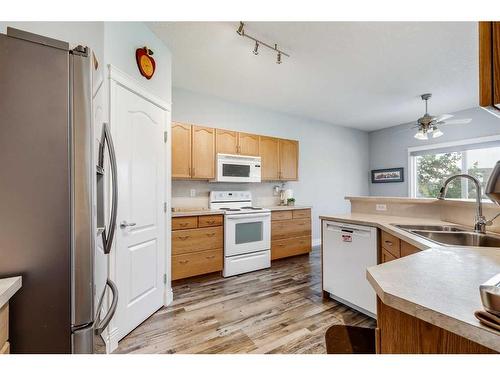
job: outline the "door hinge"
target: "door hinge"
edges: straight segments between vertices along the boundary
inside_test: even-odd
[[[167,211],[167,204],[165,201],[163,205],[164,210],[165,214]]]
[[[168,137],[168,132],[166,131],[164,131],[164,143],[167,143]]]
[[[166,286],[167,282],[167,274],[164,274],[163,277],[163,282]]]

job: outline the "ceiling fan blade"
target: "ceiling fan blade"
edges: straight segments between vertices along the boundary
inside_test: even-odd
[[[471,122],[473,120],[470,118],[466,118],[462,119],[457,119],[446,121],[443,122],[443,125],[452,125],[467,124]]]
[[[433,121],[438,123],[444,121],[452,117],[454,117],[454,115],[448,114],[444,114],[437,116],[437,118]]]

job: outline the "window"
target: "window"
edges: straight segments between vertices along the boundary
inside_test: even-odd
[[[489,199],[484,194],[485,186],[495,164],[500,158],[500,140],[486,141],[479,142],[453,143],[414,148],[409,148],[410,176],[410,196],[420,198],[436,198],[446,178],[455,174],[464,173],[472,175],[480,181],[484,199]],[[476,186],[468,179],[455,179],[448,187],[446,198],[465,199],[476,199]]]

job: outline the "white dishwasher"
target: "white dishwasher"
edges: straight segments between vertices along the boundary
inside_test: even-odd
[[[332,298],[372,317],[376,317],[376,294],[366,278],[366,268],[377,264],[377,228],[323,220],[323,289],[329,293]]]

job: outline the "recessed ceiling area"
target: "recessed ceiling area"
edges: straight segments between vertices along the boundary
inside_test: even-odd
[[[240,20],[233,22],[155,22],[148,25],[170,47],[173,58],[173,86],[226,99],[327,122],[331,124],[371,131],[413,121],[423,114],[424,106],[419,94],[430,92],[434,95],[429,103],[429,113],[437,115],[478,106],[478,28],[476,22],[245,22],[245,31],[259,39],[277,45],[292,56],[283,58],[283,64],[276,64],[276,53],[263,47],[257,56],[253,54],[254,42],[235,33]]]

